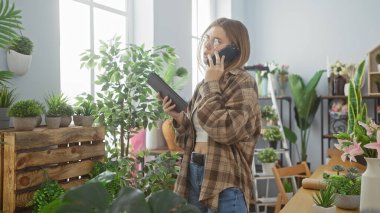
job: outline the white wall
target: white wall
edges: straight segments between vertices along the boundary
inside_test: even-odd
[[[331,64],[337,60],[347,63],[358,63],[367,58],[367,53],[380,43],[380,26],[377,22],[380,18],[380,1],[374,0],[361,1],[349,0],[321,0],[317,1],[307,0],[257,0],[251,1],[245,0],[245,13],[251,38],[252,50],[251,64],[272,61],[290,65],[290,72],[300,74],[307,82],[315,71],[326,68],[326,57],[328,56]],[[315,121],[311,128],[309,151],[309,160],[314,168],[321,162],[320,155],[321,146],[320,128],[321,124],[319,111],[317,113]],[[325,73],[317,87],[318,95],[327,95],[327,79]],[[367,87],[365,86],[362,93],[367,94]],[[293,120],[293,129],[297,126]]]

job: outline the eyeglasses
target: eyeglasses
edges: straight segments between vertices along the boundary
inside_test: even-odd
[[[207,44],[211,45],[212,48],[215,48],[221,45],[222,45],[222,43],[220,39],[218,38],[208,37],[210,36],[205,35],[204,37],[203,35],[201,42],[202,40],[203,45],[207,45]]]

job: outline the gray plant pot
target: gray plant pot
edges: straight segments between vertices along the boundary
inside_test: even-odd
[[[36,127],[37,123],[37,117],[27,117],[23,118],[17,117],[13,117],[13,125],[15,129],[15,130],[20,131],[28,131],[32,130]]]
[[[61,117],[45,117],[45,121],[48,129],[56,129],[60,127],[61,119]]]
[[[61,118],[60,127],[68,127],[70,124],[72,120],[72,117],[70,116],[62,116]]]
[[[91,127],[94,121],[94,120],[93,116],[82,116],[82,118],[81,122],[82,126],[87,127]]]
[[[6,129],[10,127],[10,117],[7,116],[7,114],[8,108],[0,108],[0,129]]]
[[[82,126],[82,117],[84,116],[80,115],[74,115],[73,117],[73,121],[75,126]]]
[[[355,209],[359,208],[360,204],[360,195],[347,195],[335,194],[335,196],[336,206],[343,209]]]

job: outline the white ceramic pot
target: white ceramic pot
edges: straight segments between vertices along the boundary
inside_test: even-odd
[[[333,207],[326,208],[319,206],[318,207],[315,203],[313,206],[313,212],[316,213],[335,213],[336,211],[336,206],[331,206]]]
[[[15,73],[15,75],[16,75],[20,76],[25,74],[28,70],[30,66],[32,59],[32,55],[25,55],[17,52],[13,50],[9,50],[8,52],[7,50],[7,62],[9,70]]]
[[[159,122],[157,122],[157,127],[153,127],[153,128],[149,130],[147,128],[146,133],[146,148],[149,149],[160,149],[167,148],[167,146],[166,142],[162,133],[162,128],[161,130],[162,124],[163,122],[161,121]]]
[[[335,203],[338,208],[347,209],[355,209],[359,208],[360,202],[360,195],[349,195],[335,194]]]
[[[262,163],[262,168],[264,176],[265,175],[273,175],[272,169],[275,165],[276,163],[274,162],[272,163]]]

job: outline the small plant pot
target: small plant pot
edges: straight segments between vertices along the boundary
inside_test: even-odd
[[[42,117],[40,114],[38,117],[37,115],[37,120],[36,127],[40,126],[42,122]]]
[[[334,206],[326,208],[319,206],[318,207],[315,203],[313,206],[313,212],[316,213],[335,213],[336,211],[336,206]]]
[[[87,127],[91,127],[94,121],[94,117],[92,116],[82,116],[82,118],[81,122],[82,126]]]
[[[336,206],[339,208],[346,209],[350,209],[350,210],[359,208],[360,204],[360,195],[349,195],[335,194],[336,202]]]
[[[61,117],[45,117],[45,121],[48,129],[56,129],[60,127]]]
[[[0,129],[6,129],[10,127],[10,118],[7,114],[8,108],[0,108]]]
[[[272,163],[262,163],[262,168],[264,176],[265,175],[273,175],[272,168],[275,167],[276,163],[274,162]]]
[[[37,118],[35,117],[13,117],[13,125],[15,130],[20,131],[30,131],[32,130],[36,127],[37,123]]]
[[[70,124],[72,120],[72,116],[62,116],[61,118],[60,127],[68,127]]]
[[[75,126],[82,126],[82,117],[84,116],[80,115],[74,115],[73,117],[73,121]]]

